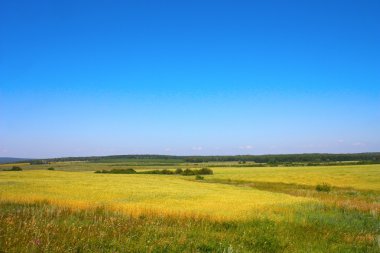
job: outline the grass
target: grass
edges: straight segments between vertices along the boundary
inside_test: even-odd
[[[91,208],[83,210],[74,210],[62,207],[58,208],[43,202],[30,204],[19,204],[3,202],[0,206],[0,247],[7,252],[270,252],[380,252],[376,240],[376,235],[379,231],[374,217],[365,214],[333,208],[327,208],[322,205],[317,204],[301,206],[293,210],[292,219],[280,221],[262,218],[249,219],[242,221],[215,221],[204,218],[166,216],[151,214],[140,215],[136,217],[110,211],[105,208]]]
[[[45,165],[10,165],[22,167],[23,171],[0,171],[0,252],[230,252],[380,252],[380,165],[254,168],[213,167],[214,175],[204,175],[203,180],[175,175],[129,174],[97,174],[92,171],[116,169],[114,164],[88,163],[72,163],[67,162]],[[328,183],[330,191],[317,191],[316,187]],[[133,168],[141,172],[154,169],[150,166]],[[188,164],[180,168],[201,169],[204,163],[195,168]],[[177,164],[163,169],[176,170]],[[53,166],[55,170],[46,170]]]
[[[283,206],[315,201],[304,197],[296,197],[284,194],[257,190],[245,187],[237,187],[230,185],[196,183],[192,176],[190,180],[186,180],[184,176],[168,175],[130,174],[126,175],[110,174],[99,174],[87,172],[78,173],[74,172],[50,171],[42,171],[4,172],[0,173],[0,199],[18,202],[29,202],[46,200],[53,204],[77,208],[98,205],[102,206],[106,205],[115,209],[122,209],[126,212],[142,212],[146,209],[159,212],[174,213],[180,212],[211,216],[215,219],[242,219],[251,215],[261,215],[265,213],[269,213],[273,205]]]
[[[326,183],[322,183],[324,184],[319,184],[316,186],[316,190],[320,192],[330,192],[331,190],[331,185],[330,185]]]
[[[222,179],[227,179],[247,181],[276,182],[309,185],[317,186],[317,184],[326,183],[333,186],[359,189],[364,190],[375,190],[380,191],[380,165],[351,165],[347,166],[320,166],[312,167],[308,166],[302,167],[275,167],[253,168],[212,168],[216,172],[215,178]]]

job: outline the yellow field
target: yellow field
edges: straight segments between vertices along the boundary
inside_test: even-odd
[[[310,185],[314,186],[325,182],[337,187],[348,187],[356,189],[369,190],[380,190],[380,165],[350,165],[348,166],[326,166],[290,167],[261,167],[255,168],[216,168],[215,178],[224,179],[241,180],[245,181],[276,182],[289,183]]]
[[[38,200],[47,200],[56,204],[77,207],[89,207],[99,205],[105,205],[115,208],[121,208],[134,213],[146,210],[167,213],[187,213],[211,216],[215,218],[239,219],[255,215],[266,214],[274,206],[280,207],[314,200],[277,193],[261,191],[246,187],[237,187],[228,185],[204,183],[195,181],[189,181],[186,177],[180,176],[150,175],[120,175],[98,174],[86,172],[34,171],[24,171],[20,172],[0,172],[0,199],[26,202]]]
[[[19,172],[0,172],[0,199],[23,202],[32,202],[36,200],[46,200],[52,203],[77,208],[92,207],[102,205],[136,214],[149,211],[162,214],[175,213],[210,216],[216,219],[244,219],[252,216],[271,215],[279,210],[287,210],[295,204],[317,202],[316,198],[299,197],[286,194],[260,190],[248,187],[214,183],[206,183],[210,179],[227,179],[251,182],[276,182],[302,184],[313,186],[325,182],[337,187],[348,187],[363,190],[380,190],[380,165],[366,165],[360,166],[276,167],[254,168],[214,168],[214,175],[206,177],[206,181],[196,181],[191,177],[172,175],[129,175],[97,174],[87,171],[72,172],[64,171],[30,170]],[[97,164],[76,163],[74,166],[97,169],[105,165]],[[74,164],[53,164],[57,168],[64,168]]]

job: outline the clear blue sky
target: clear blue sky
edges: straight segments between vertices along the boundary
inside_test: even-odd
[[[48,157],[142,153],[169,154],[240,154],[380,151],[380,0],[332,1],[205,1],[25,1],[9,0],[0,2],[0,156],[29,157]]]

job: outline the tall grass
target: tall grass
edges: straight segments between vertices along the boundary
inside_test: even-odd
[[[327,207],[319,204],[307,205],[295,209],[291,219],[280,221],[275,221],[268,219],[249,219],[245,221],[214,221],[200,217],[184,217],[146,214],[142,214],[136,217],[112,211],[105,208],[91,208],[77,211],[67,208],[54,206],[44,202],[25,204],[6,202],[0,202],[0,251],[5,252],[270,252],[379,252],[376,239],[378,220],[371,216],[356,212]]]

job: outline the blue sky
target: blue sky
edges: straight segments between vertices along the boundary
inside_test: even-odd
[[[332,152],[336,153],[380,151],[380,1],[372,1],[139,1],[15,1],[0,2],[0,156],[31,157],[51,157],[140,153],[192,155]]]

